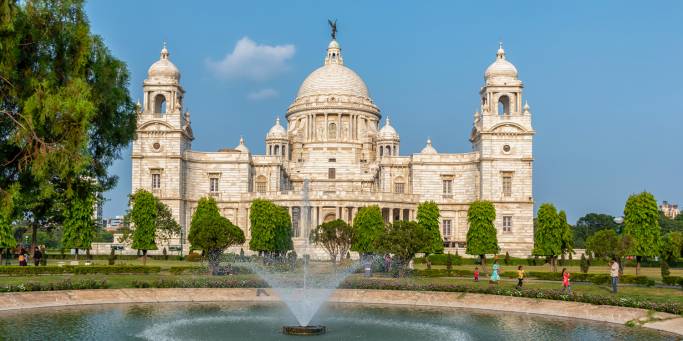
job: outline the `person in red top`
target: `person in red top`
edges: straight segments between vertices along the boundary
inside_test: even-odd
[[[567,268],[563,268],[562,272],[563,290],[570,294],[571,294],[571,287],[569,282],[570,278],[570,273],[565,269]]]
[[[477,267],[475,267],[474,274],[474,280],[477,281],[479,280],[479,268]]]

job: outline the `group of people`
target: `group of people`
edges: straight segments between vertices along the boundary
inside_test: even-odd
[[[612,292],[616,295],[617,291],[618,281],[620,273],[620,264],[614,259],[609,262]],[[570,279],[571,275],[567,268],[563,268],[561,273],[562,281],[562,287],[564,292],[571,294],[571,288]],[[500,275],[501,269],[498,260],[494,260],[489,283],[497,285],[500,279]],[[527,277],[522,265],[517,266],[517,278],[518,282],[516,286],[517,290],[523,288],[524,279]],[[479,267],[475,267],[474,274],[474,281],[479,281]]]
[[[28,262],[30,258],[30,254],[28,250],[23,247],[22,246],[17,254],[17,257],[19,265],[20,266],[28,266]],[[34,264],[35,266],[39,266],[41,263],[43,257],[43,253],[40,248],[36,247],[35,246],[33,258]]]

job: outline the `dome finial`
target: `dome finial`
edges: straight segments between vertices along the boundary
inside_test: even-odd
[[[432,142],[430,137],[428,137],[427,142],[426,142],[428,146],[432,146]]]
[[[276,125],[280,125],[280,119],[278,115],[276,118]]]
[[[503,42],[501,41],[499,41],[499,48],[496,55],[498,59],[505,59],[505,52],[503,48]]]
[[[169,55],[168,49],[167,48],[167,44],[165,40],[163,42],[163,47],[161,51],[161,59],[168,59]]]
[[[385,125],[389,126],[391,125],[391,121],[389,116],[387,115],[385,122]]]

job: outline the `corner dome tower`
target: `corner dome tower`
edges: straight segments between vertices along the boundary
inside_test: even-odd
[[[491,82],[496,83],[506,83],[513,82],[518,80],[518,72],[515,66],[510,62],[506,59],[505,52],[503,48],[502,43],[499,43],[499,48],[496,54],[496,60],[486,69],[485,74],[485,79],[487,83]]]
[[[165,82],[172,81],[179,82],[180,78],[180,72],[178,68],[170,61],[169,57],[169,53],[165,41],[160,54],[160,59],[149,67],[148,72],[148,81],[158,81]]]

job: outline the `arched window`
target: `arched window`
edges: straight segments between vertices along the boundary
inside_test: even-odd
[[[272,155],[273,153],[273,147],[274,146],[270,145],[268,147],[268,155]]]
[[[336,133],[336,124],[334,123],[330,123],[328,126],[328,138],[334,140],[332,139],[336,139],[337,134]]]
[[[386,153],[389,157],[390,156],[392,155],[391,148],[390,146],[386,146]]]
[[[166,106],[166,99],[164,95],[160,94],[159,94],[155,96],[154,100],[155,106],[155,111],[153,111],[157,114],[165,114],[167,109]]]
[[[274,150],[274,155],[279,155],[279,145],[275,145]]]
[[[380,146],[380,151],[379,149],[380,153],[380,157],[382,157],[384,153],[384,147],[382,146]]]
[[[394,193],[401,194],[403,194],[405,189],[405,183],[403,177],[399,176],[400,177],[396,177],[394,181]]]
[[[499,97],[498,108],[498,114],[502,116],[503,115],[510,115],[510,99],[509,97],[504,95],[504,96]]]
[[[265,176],[261,175],[256,178],[256,192],[261,194],[265,194],[267,190],[267,179]]]

